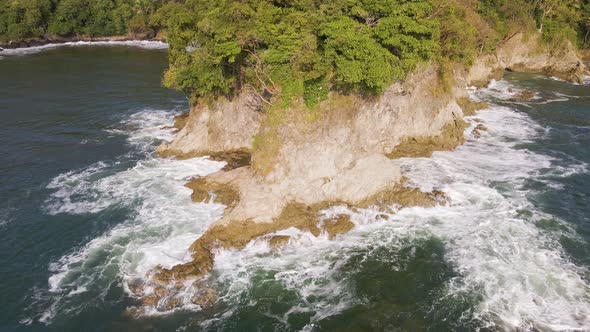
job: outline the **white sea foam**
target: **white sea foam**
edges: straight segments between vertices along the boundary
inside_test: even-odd
[[[503,80],[492,80],[486,89],[477,90],[477,94],[482,98],[487,99],[505,100],[510,100],[523,91],[522,89],[518,88],[510,82]]]
[[[188,247],[211,223],[220,217],[224,207],[218,204],[194,204],[190,198],[190,190],[183,185],[192,177],[201,176],[218,170],[225,164],[200,158],[187,160],[177,160],[148,157],[126,169],[119,169],[123,161],[111,162],[100,162],[84,169],[65,173],[55,178],[47,187],[55,190],[44,206],[47,212],[54,215],[63,213],[74,214],[96,213],[112,209],[124,208],[133,211],[127,221],[117,225],[105,234],[94,239],[50,265],[49,291],[56,294],[56,299],[39,320],[48,323],[60,307],[61,293],[71,297],[109,285],[120,278],[127,280],[145,277],[146,273],[158,265],[168,267],[185,262],[190,258]],[[149,110],[133,115],[123,122],[129,135],[129,143],[139,149],[153,149],[154,140],[173,137],[171,131],[163,128],[172,123],[174,113]]]
[[[226,308],[201,324],[202,329],[231,316],[255,284],[261,271],[274,271],[270,279],[299,294],[299,300],[285,314],[264,313],[287,325],[290,314],[307,312],[312,315],[309,328],[322,319],[341,312],[362,300],[353,295],[347,275],[341,271],[349,259],[360,252],[368,259],[377,248],[400,249],[417,240],[435,237],[444,241],[447,259],[460,276],[449,281],[447,287],[448,296],[473,292],[481,294],[481,300],[475,309],[474,317],[493,329],[584,330],[590,323],[590,289],[581,277],[582,270],[568,261],[555,238],[534,226],[537,220],[550,217],[538,211],[527,199],[528,192],[521,188],[527,178],[538,176],[553,166],[553,159],[518,147],[548,132],[527,116],[506,107],[493,106],[478,113],[477,117],[489,128],[478,139],[470,134],[475,122],[467,130],[467,143],[452,152],[436,152],[432,158],[403,159],[401,163],[410,184],[426,191],[441,189],[451,198],[451,205],[432,208],[405,208],[393,214],[370,209],[351,211],[340,205],[323,212],[327,215],[347,212],[357,227],[332,241],[323,235],[318,238],[293,228],[276,233],[291,236],[290,242],[276,253],[264,239],[252,242],[242,250],[221,250],[217,253],[213,276],[221,287],[219,301],[227,304]],[[168,267],[189,260],[187,248],[222,212],[222,207],[215,204],[193,204],[183,183],[191,176],[202,175],[217,170],[222,164],[200,159],[180,161],[149,158],[133,167],[110,174],[115,164],[99,163],[85,170],[63,174],[55,179],[50,186],[57,190],[47,205],[49,213],[86,213],[102,211],[119,205],[130,206],[137,212],[128,220],[51,265],[54,274],[49,280],[51,291],[66,292],[73,297],[86,293],[80,290],[95,288],[105,279],[131,280],[145,277],[146,272],[157,265]],[[168,137],[152,114],[129,118],[129,123],[146,124],[145,129],[134,128],[129,141],[144,149],[151,136]],[[517,91],[506,82],[493,82],[491,87],[474,93],[475,97],[508,100]],[[587,171],[583,166],[551,171],[556,175]],[[48,322],[58,306],[52,305],[44,319]],[[184,289],[187,300],[194,290],[188,283]],[[394,256],[385,259],[394,267],[399,263]],[[155,310],[146,314],[162,314]],[[186,309],[199,310],[195,305]]]
[[[129,40],[131,41],[83,41],[59,43],[24,48],[10,49],[6,49],[0,50],[0,55],[25,55],[32,54],[60,47],[68,47],[91,46],[120,46],[137,47],[147,49],[168,49],[168,43],[157,41]]]
[[[527,141],[545,131],[525,116],[505,108],[495,108],[478,113],[490,131],[479,140],[471,140],[453,152],[435,153],[432,159],[406,160],[405,165],[412,183],[423,188],[442,187],[454,203],[449,207],[437,207],[433,209],[417,209],[402,211],[395,217],[414,227],[425,227],[431,232],[446,239],[449,257],[463,277],[460,283],[451,283],[450,292],[458,292],[470,289],[481,289],[485,298],[479,306],[478,316],[492,324],[499,324],[498,328],[546,329],[557,330],[583,329],[590,324],[589,288],[581,277],[582,271],[567,260],[556,240],[540,232],[534,225],[535,220],[551,217],[538,212],[526,198],[527,192],[519,189],[521,184],[526,178],[536,176],[543,169],[551,166],[551,158],[514,148],[515,144]],[[533,216],[523,217],[518,213],[524,210],[533,211]]]
[[[556,241],[540,232],[534,224],[534,220],[548,216],[536,211],[526,198],[527,192],[518,189],[524,181],[552,165],[552,158],[515,148],[516,144],[531,141],[535,136],[544,134],[545,130],[523,114],[504,107],[493,107],[479,113],[477,117],[484,121],[489,130],[479,139],[469,135],[467,143],[455,151],[435,153],[432,158],[416,159],[404,159],[402,163],[410,184],[425,190],[442,189],[451,199],[452,205],[433,208],[407,208],[388,216],[394,221],[386,221],[380,211],[372,210],[347,211],[343,206],[330,209],[326,213],[349,213],[356,226],[351,232],[331,242],[325,236],[318,238],[293,230],[278,233],[292,235],[290,243],[277,254],[273,254],[265,243],[258,241],[250,244],[242,251],[223,250],[216,257],[215,272],[220,275],[221,282],[231,284],[224,300],[240,297],[251,288],[254,274],[261,269],[279,272],[273,277],[289,289],[299,291],[302,300],[293,310],[314,313],[311,325],[325,317],[335,314],[359,301],[350,295],[345,276],[338,273],[339,267],[344,265],[352,254],[381,247],[401,248],[408,243],[404,239],[417,239],[433,236],[443,239],[448,252],[447,257],[462,278],[449,281],[448,295],[467,293],[476,290],[484,296],[475,314],[484,324],[501,329],[529,329],[536,328],[556,330],[584,329],[590,322],[589,289],[580,276],[582,271],[567,260]],[[525,218],[518,213],[523,210],[533,211],[533,216]],[[285,322],[290,312],[276,319]],[[310,295],[314,295],[315,301],[307,301]],[[396,265],[393,258],[389,264]]]

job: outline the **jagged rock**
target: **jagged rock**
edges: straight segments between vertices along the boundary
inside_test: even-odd
[[[240,149],[238,150],[232,150],[225,152],[216,152],[207,154],[210,160],[219,161],[224,161],[227,163],[222,169],[222,171],[229,171],[238,168],[248,166],[251,164],[251,151],[246,149]]]
[[[355,225],[350,220],[350,215],[340,215],[333,219],[324,220],[322,227],[328,234],[329,239],[334,239],[337,235],[346,233],[353,229]]]
[[[460,145],[464,142],[463,132],[468,125],[464,120],[456,120],[456,122],[445,125],[439,135],[431,136],[405,137],[402,141],[391,153],[387,154],[388,158],[395,159],[407,157],[413,158],[424,157],[430,157],[434,151],[447,150],[451,150]]]
[[[290,236],[282,235],[275,235],[277,236],[272,236],[268,241],[270,247],[274,250],[278,249],[286,245],[289,241],[291,237]]]
[[[217,293],[214,289],[207,287],[199,288],[196,292],[191,299],[191,303],[198,305],[204,309],[211,307],[215,304],[218,298]]]
[[[158,303],[157,308],[158,311],[164,312],[169,311],[182,306],[183,302],[181,298],[175,297],[168,297]]]
[[[477,102],[472,100],[467,97],[462,97],[457,100],[458,105],[460,106],[463,111],[464,116],[471,116],[475,115],[478,111],[484,109],[489,108],[489,104],[485,102],[481,101]]]
[[[480,123],[474,128],[472,132],[473,134],[476,138],[480,138],[482,134],[483,131],[487,131],[488,130],[487,127]]]
[[[523,90],[525,91],[522,91],[510,98],[510,101],[521,102],[527,102],[534,98],[536,95],[536,93],[532,91],[527,90]]]
[[[238,191],[230,185],[222,183],[213,182],[209,181],[205,178],[198,178],[190,180],[185,186],[193,190],[191,197],[194,202],[207,202],[214,197],[214,201],[218,202],[225,205],[230,208],[236,205],[240,196]]]
[[[186,124],[189,117],[189,112],[185,112],[181,114],[174,117],[174,123],[173,127],[177,129],[179,131],[184,128]]]

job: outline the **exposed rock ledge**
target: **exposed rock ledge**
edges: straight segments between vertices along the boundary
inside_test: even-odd
[[[485,105],[471,103],[466,100],[465,86],[486,83],[506,69],[533,71],[556,75],[576,81],[585,69],[572,48],[562,50],[561,54],[541,53],[537,36],[525,38],[520,33],[506,41],[496,55],[480,57],[470,69],[455,71],[456,84],[449,92],[441,84],[434,65],[419,69],[404,82],[394,84],[380,97],[374,100],[331,94],[314,115],[297,107],[266,113],[260,111],[261,105],[256,97],[245,92],[231,100],[220,99],[212,105],[201,103],[192,109],[174,140],[158,149],[160,156],[185,158],[206,155],[222,158],[229,156],[232,161],[225,170],[191,182],[187,185],[193,189],[193,200],[208,201],[215,192],[215,199],[227,205],[224,216],[191,245],[193,261],[167,269],[158,268],[152,274],[151,289],[205,276],[213,267],[216,248],[242,248],[249,242],[258,238],[268,240],[270,245],[276,247],[289,241],[289,237],[273,237],[272,233],[292,226],[318,236],[324,232],[331,238],[355,226],[345,217],[320,221],[319,211],[334,204],[344,204],[350,206],[430,205],[444,203],[444,195],[437,192],[425,193],[403,186],[398,157],[429,157],[434,150],[451,150],[463,142],[463,132],[467,126],[463,119],[464,114],[470,115]],[[163,291],[157,296],[140,291],[135,294],[142,297],[145,305],[170,304],[171,292]],[[191,302],[201,304],[198,297]],[[248,152],[252,152],[252,158],[247,158]]]
[[[471,85],[480,86],[486,85],[491,78],[501,77],[505,69],[520,72],[534,72],[556,77],[574,83],[583,83],[583,76],[589,72],[583,62],[570,42],[566,43],[565,47],[560,49],[548,50],[544,48],[540,41],[541,36],[537,34],[531,35],[525,35],[521,33],[517,33],[506,39],[495,54],[483,56],[477,59],[465,75],[465,81]]]

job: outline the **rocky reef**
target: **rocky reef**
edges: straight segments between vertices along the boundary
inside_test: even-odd
[[[192,261],[169,269],[158,268],[151,272],[149,281],[130,290],[146,306],[153,306],[161,310],[189,303],[205,307],[215,303],[215,293],[204,281],[214,266],[216,250],[223,248],[242,249],[251,241],[267,241],[270,247],[277,250],[291,239],[287,236],[274,234],[279,231],[292,228],[333,239],[355,227],[346,214],[325,219],[321,211],[335,205],[344,205],[352,209],[376,206],[381,209],[448,204],[443,192],[434,191],[429,193],[405,186],[398,158],[430,157],[434,151],[453,149],[464,142],[463,134],[469,126],[463,119],[488,105],[467,99],[466,87],[486,84],[490,79],[500,77],[505,69],[539,72],[577,82],[586,70],[572,47],[548,53],[539,46],[538,36],[516,34],[504,42],[494,55],[481,56],[470,68],[455,67],[453,73],[453,84],[447,87],[439,76],[439,69],[435,64],[419,68],[404,81],[393,84],[379,97],[372,98],[352,94],[346,95],[333,92],[311,112],[295,102],[288,110],[280,107],[263,112],[260,97],[246,91],[231,99],[221,98],[212,103],[201,100],[186,116],[177,119],[176,126],[180,129],[174,140],[157,148],[161,157],[187,158],[203,156],[228,162],[222,171],[201,178],[192,179],[186,186],[193,190],[192,199],[197,202],[215,201],[226,205],[224,216],[214,224],[191,245]],[[188,300],[173,300],[181,287],[191,287],[197,295]],[[485,124],[477,124],[472,130],[477,134],[486,130]]]

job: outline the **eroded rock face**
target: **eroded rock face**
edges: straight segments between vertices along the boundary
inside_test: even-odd
[[[234,188],[228,184],[214,182],[210,181],[205,178],[195,178],[188,182],[185,186],[193,190],[190,198],[195,202],[208,202],[213,200],[226,206],[226,207],[233,208],[239,201],[240,193]]]
[[[238,150],[233,150],[221,152],[212,152],[207,154],[210,160],[219,161],[224,161],[228,164],[222,168],[222,171],[229,171],[238,168],[251,165],[251,150],[243,149]]]
[[[174,128],[179,131],[183,129],[185,127],[189,117],[190,113],[191,112],[185,112],[181,114],[174,117]]]
[[[471,116],[475,115],[478,111],[484,109],[489,108],[489,104],[485,102],[481,101],[476,102],[467,97],[462,97],[457,99],[457,103],[461,108],[463,112],[464,116]]]
[[[243,150],[249,150],[252,146],[252,137],[258,132],[262,118],[261,103],[254,95],[245,92],[231,100],[221,98],[211,106],[203,101],[191,109],[187,119],[179,119],[177,125],[182,127],[173,141],[162,145],[157,149],[158,154],[163,157],[190,158],[220,152]]]
[[[503,72],[507,68],[513,71],[542,73],[549,76],[554,76],[575,83],[582,83],[584,74],[587,74],[588,70],[579,58],[573,45],[568,42],[565,47],[555,50],[551,50],[547,51],[542,45],[539,34],[526,35],[522,33],[517,33],[501,45],[497,50],[495,54],[479,57],[463,76],[466,85],[484,86],[492,78],[497,78],[499,73]]]
[[[300,112],[289,113],[275,132],[280,143],[271,173],[262,175],[256,169],[256,149],[250,159],[250,151],[246,145],[257,131],[249,129],[237,135],[226,133],[215,136],[210,133],[210,129],[220,126],[220,121],[243,122],[231,125],[235,130],[250,126],[258,130],[260,113],[246,108],[250,116],[241,120],[234,117],[241,112],[236,101],[216,107],[214,111],[208,108],[193,109],[185,125],[174,142],[160,148],[160,154],[181,157],[207,154],[214,160],[229,160],[227,168],[223,171],[190,181],[187,186],[193,190],[192,199],[199,202],[214,200],[227,206],[224,217],[213,225],[191,245],[192,261],[169,269],[157,268],[150,275],[153,292],[142,296],[146,305],[167,308],[179,304],[174,298],[174,285],[205,278],[213,268],[216,251],[223,248],[243,249],[251,240],[266,239],[271,247],[278,248],[288,243],[289,237],[274,234],[292,227],[316,236],[325,236],[332,239],[353,229],[354,225],[347,214],[325,219],[319,212],[333,205],[345,205],[351,208],[392,205],[396,208],[415,205],[431,206],[437,203],[436,193],[427,194],[401,186],[402,176],[398,162],[385,156],[408,137],[430,137],[433,142],[440,137],[448,137],[449,148],[456,146],[462,139],[462,110],[452,98],[436,96],[432,93],[438,83],[435,68],[425,68],[406,83],[392,86],[380,99],[363,101],[354,96],[333,97],[340,101],[335,104],[325,103],[318,119],[310,122],[302,118]],[[220,119],[212,120],[215,113],[225,114],[230,108],[234,112],[233,117],[217,115]]]
[[[269,241],[270,247],[276,249],[287,244],[291,238],[276,233],[293,227],[316,236],[325,236],[332,239],[353,229],[355,225],[346,214],[323,220],[319,212],[333,205],[345,205],[350,208],[387,207],[391,213],[402,207],[444,205],[448,200],[442,192],[423,193],[416,189],[404,187],[398,157],[429,157],[433,151],[453,149],[464,141],[463,135],[467,125],[463,120],[463,115],[472,115],[478,110],[489,106],[484,103],[475,103],[466,99],[465,86],[500,78],[506,67],[539,71],[555,71],[576,75],[585,69],[576,63],[577,57],[568,50],[563,54],[537,54],[531,49],[536,40],[524,40],[522,35],[516,35],[502,46],[496,55],[478,58],[470,70],[456,73],[457,85],[449,91],[442,88],[435,66],[426,66],[411,74],[405,82],[393,84],[380,98],[368,99],[352,95],[345,96],[332,93],[328,100],[319,105],[313,121],[308,121],[307,113],[290,110],[269,115],[260,111],[260,102],[253,96],[244,93],[232,100],[221,99],[213,105],[202,103],[193,108],[174,141],[158,148],[159,155],[182,158],[209,155],[212,160],[227,160],[229,165],[220,172],[190,182],[186,185],[193,190],[193,200],[200,202],[214,200],[227,206],[224,216],[191,245],[192,261],[168,269],[158,268],[150,273],[150,292],[138,293],[146,305],[169,308],[179,304],[175,298],[175,287],[203,279],[213,269],[216,250],[224,248],[242,249],[252,240]],[[197,295],[190,301],[207,305],[215,301],[214,289],[210,292],[206,286],[199,285]],[[479,123],[473,133],[479,136],[486,128]],[[255,134],[263,148],[252,144]]]
[[[439,135],[433,136],[408,137],[403,139],[399,145],[395,147],[394,151],[388,154],[387,157],[394,159],[408,157],[412,158],[427,157],[431,157],[434,151],[440,151],[451,150],[464,143],[464,137],[463,132],[468,126],[466,122],[462,120],[456,120],[455,122],[445,125]]]

